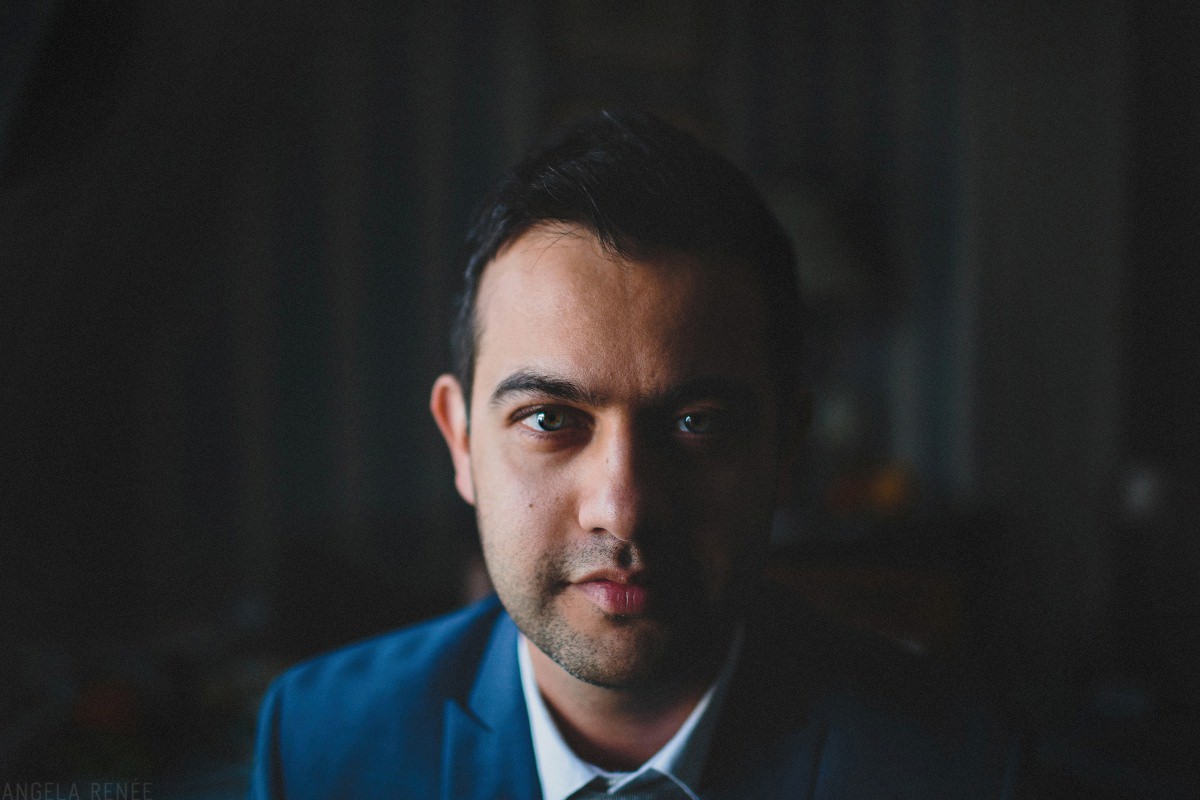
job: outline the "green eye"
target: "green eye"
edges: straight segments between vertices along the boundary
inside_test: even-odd
[[[547,432],[555,432],[570,427],[570,420],[567,414],[560,410],[552,409],[544,409],[532,413],[523,419],[522,423],[536,431]]]
[[[705,434],[714,433],[716,426],[715,414],[704,412],[697,412],[684,415],[677,420],[677,429],[683,432],[695,434]]]
[[[535,417],[536,424],[542,429],[549,431],[559,430],[564,426],[566,418],[562,413],[555,411],[544,411],[536,413]]]

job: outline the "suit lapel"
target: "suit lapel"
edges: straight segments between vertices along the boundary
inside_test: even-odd
[[[812,800],[827,731],[822,721],[814,719],[807,725],[770,742],[764,742],[751,735],[749,741],[758,741],[764,745],[762,750],[755,752],[743,748],[737,766],[728,772],[713,770],[713,783],[705,784],[700,793],[701,800],[732,800],[749,797],[764,799],[783,798],[790,800]],[[722,739],[713,743],[714,752],[724,747],[728,740]],[[726,760],[724,766],[731,764]]]
[[[700,793],[702,800],[721,800],[746,797],[808,800],[812,797],[828,733],[828,723],[809,690],[812,685],[812,670],[801,643],[807,641],[805,626],[795,616],[775,614],[765,597],[748,620],[744,646],[710,746]],[[792,620],[791,630],[780,630],[780,619]]]
[[[745,797],[808,800],[812,798],[828,734],[827,720],[820,714],[808,714],[802,719],[777,716],[776,710],[747,697],[748,692],[730,692],[706,762],[705,776],[700,794],[702,800],[722,800]],[[753,679],[748,674],[742,686],[748,686]]]
[[[529,725],[516,656],[517,630],[508,615],[501,612],[483,655],[475,683],[465,704],[455,699],[447,700],[444,713],[443,770],[443,797],[447,800],[526,800],[541,797]]]

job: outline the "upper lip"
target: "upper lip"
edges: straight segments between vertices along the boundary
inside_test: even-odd
[[[648,582],[648,573],[642,569],[633,571],[616,569],[600,569],[590,572],[573,582],[578,583],[585,583],[599,581],[609,581],[614,583],[644,585]]]

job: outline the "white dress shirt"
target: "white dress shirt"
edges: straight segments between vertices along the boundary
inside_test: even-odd
[[[672,780],[693,800],[698,800],[694,787],[698,786],[716,722],[741,649],[742,631],[739,626],[717,677],[676,733],[659,751],[637,770],[626,773],[607,772],[579,758],[565,742],[538,689],[528,648],[533,646],[523,635],[518,637],[518,663],[531,729],[534,751],[544,800],[564,800],[599,776],[608,779],[610,793],[639,784],[661,773]]]

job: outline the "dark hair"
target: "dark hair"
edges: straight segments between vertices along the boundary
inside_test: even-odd
[[[766,306],[772,356],[781,388],[796,386],[800,363],[800,305],[794,255],[786,235],[744,173],[692,136],[647,113],[605,111],[577,119],[554,130],[540,146],[533,149],[485,198],[468,233],[464,292],[460,297],[451,341],[456,373],[470,404],[478,332],[474,313],[478,286],[484,268],[507,245],[535,226],[547,222],[575,223],[590,231],[609,254],[628,260],[643,260],[665,253],[692,255],[709,262],[742,266],[761,281]]]

